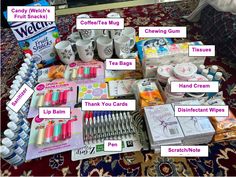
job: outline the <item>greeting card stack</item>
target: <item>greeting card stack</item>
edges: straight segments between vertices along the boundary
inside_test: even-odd
[[[151,149],[153,149],[157,152],[161,151],[160,150],[160,146],[163,145],[182,145],[182,141],[184,137],[184,135],[182,131],[179,123],[176,117],[174,117],[174,112],[173,108],[171,104],[167,104],[163,105],[159,105],[155,106],[147,107],[144,108],[145,112],[145,120],[149,137]]]
[[[177,117],[178,120],[183,131],[185,137],[183,140],[183,144],[185,145],[189,145],[206,144],[210,142],[215,133],[215,130],[212,125],[208,117],[197,117],[193,116],[195,117]],[[176,105],[200,105],[200,102],[197,100],[189,100],[191,101],[186,101],[175,103],[172,104],[173,108]]]

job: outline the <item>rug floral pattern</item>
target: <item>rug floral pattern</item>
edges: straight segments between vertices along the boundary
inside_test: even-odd
[[[236,141],[229,142],[209,144],[209,157],[205,158],[163,158],[156,154],[150,151],[136,152],[122,154],[118,154],[88,159],[72,162],[70,159],[70,152],[61,153],[29,161],[18,167],[11,166],[5,162],[1,160],[1,176],[91,176],[195,176],[203,176],[207,177],[220,176],[236,176]],[[200,33],[200,25],[189,23],[179,17],[187,13],[181,7],[181,5],[169,4],[162,4],[160,5],[153,5],[112,10],[120,13],[125,19],[125,26],[134,26],[138,31],[138,26],[186,26],[188,30],[188,39],[179,39],[174,42],[203,40]],[[0,31],[2,36],[1,49],[1,73],[2,77],[1,92],[1,98],[2,130],[6,129],[7,117],[6,112],[4,108],[9,95],[10,85],[13,78],[16,74],[21,62],[21,52],[11,31],[5,29]],[[219,66],[224,75],[224,82],[222,86],[225,100],[235,114],[236,112],[236,81],[235,77],[236,69],[236,61],[224,58],[213,57],[206,59],[205,64],[209,66],[215,64]],[[77,14],[59,17],[57,21],[61,37],[64,39],[69,35],[72,28],[75,24]],[[105,17],[111,10],[92,12],[88,15],[92,17]]]

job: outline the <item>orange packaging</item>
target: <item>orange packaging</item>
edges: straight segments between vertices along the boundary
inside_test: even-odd
[[[155,83],[156,82],[146,81],[148,80],[144,80],[139,83],[138,82],[139,98],[141,108],[148,106],[151,106],[164,104],[164,102],[160,92],[157,87]]]

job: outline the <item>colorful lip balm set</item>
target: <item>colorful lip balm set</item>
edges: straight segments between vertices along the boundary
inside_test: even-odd
[[[104,82],[104,66],[103,62],[93,60],[93,61],[85,63],[80,61],[76,61],[68,65],[65,72],[65,79],[67,79],[69,81],[77,81],[78,84],[82,84],[95,83],[95,82],[100,83]]]
[[[37,115],[32,121],[31,130],[28,147],[26,156],[26,160],[34,159],[35,158],[44,156],[57,153],[66,151],[83,147],[83,137],[82,122],[83,112],[79,108],[71,109],[71,119],[40,119]]]
[[[44,106],[53,106],[51,107],[60,106],[69,106],[73,108],[76,101],[77,90],[77,86],[75,82],[68,82],[64,80],[54,80],[56,81],[42,83],[38,84],[35,88],[35,91],[32,97],[30,107],[28,114],[28,118],[30,118],[34,117],[38,115],[38,108]]]

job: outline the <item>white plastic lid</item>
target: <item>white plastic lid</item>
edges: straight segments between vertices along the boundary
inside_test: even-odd
[[[22,66],[23,67],[27,69],[30,67],[25,63],[23,63]]]
[[[205,69],[205,65],[199,65],[198,69],[202,70]]]
[[[222,75],[223,75],[222,72],[216,72],[215,77],[216,81],[217,80],[221,79]]]
[[[4,155],[7,155],[10,151],[7,147],[3,145],[4,146],[0,146],[0,153]]]
[[[14,137],[14,133],[11,129],[7,129],[4,131],[4,135],[8,137],[9,138],[13,138]]]
[[[18,115],[13,115],[15,114],[11,115],[10,114],[9,119],[14,122],[18,122],[20,119],[16,116]]]
[[[18,74],[24,78],[25,77],[26,77],[25,71],[24,73],[21,69],[18,73],[20,73]]]
[[[13,83],[11,86],[11,88],[17,91],[19,88],[19,86]]]
[[[214,80],[213,79],[213,76],[211,75],[207,75],[207,79],[210,81]]]
[[[22,72],[27,73],[27,68],[26,68],[22,66],[20,69],[20,71],[24,71]]]
[[[17,80],[21,83],[23,80],[21,76],[18,75],[14,78]]]
[[[13,145],[13,142],[8,138],[3,138],[2,140],[2,144],[6,146],[7,147],[9,147]]]
[[[28,53],[24,55],[28,58],[32,58],[32,55]]]
[[[13,83],[14,84],[18,86],[20,86],[20,84],[19,80],[14,80]]]
[[[10,90],[9,94],[10,92],[10,95],[14,95],[18,92],[15,90]]]
[[[207,76],[208,74],[208,69],[203,69],[202,71],[202,75]]]
[[[12,121],[11,121],[7,124],[8,128],[10,128],[12,130],[16,130],[17,129],[17,125]]]
[[[216,72],[218,70],[218,66],[214,65],[212,65],[210,69],[211,72]]]

